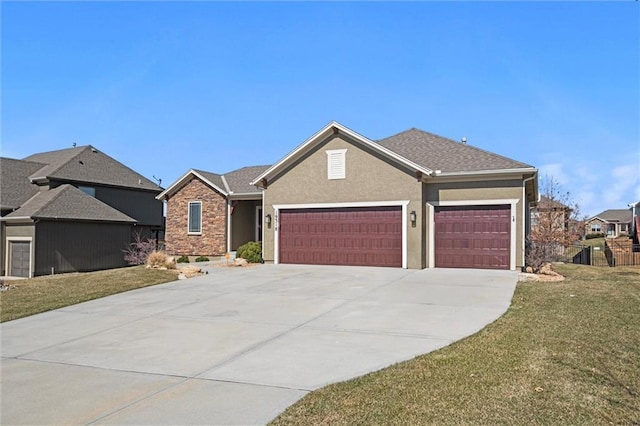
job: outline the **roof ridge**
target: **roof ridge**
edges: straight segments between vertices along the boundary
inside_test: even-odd
[[[33,198],[40,194],[50,194],[54,191],[56,191],[50,198],[50,199],[37,209],[36,213],[44,209],[48,206],[63,193],[67,191],[69,187],[74,187],[69,184],[63,184],[58,187],[54,188],[54,189],[43,192],[38,192]],[[24,203],[25,205],[28,203]]]
[[[224,175],[220,175],[220,177],[227,193],[229,194],[232,193],[232,192],[228,183]]]
[[[56,168],[49,171],[48,176],[42,176],[46,178],[58,171],[64,166],[68,164],[79,155],[84,152],[89,148],[94,148],[89,145],[86,146],[65,149],[61,150],[57,150],[40,153],[32,154],[35,155],[44,154],[53,152],[57,152],[65,150],[72,150],[77,149],[77,152],[68,159],[68,160],[61,163]],[[31,181],[33,176],[40,172],[41,169],[29,176],[29,178]],[[51,163],[42,163],[46,166],[51,166]]]
[[[191,170],[195,172],[202,173],[206,173],[215,175],[219,176],[223,176],[221,174],[204,170],[192,168]]]
[[[515,162],[523,165],[531,167],[531,166],[521,161],[510,158],[500,154],[466,143],[467,142],[463,143],[441,135],[431,132],[426,131],[418,128],[413,127],[413,128],[404,131],[386,138],[380,140],[375,142],[381,142],[411,131],[413,130],[441,139],[446,142],[466,147],[496,157],[509,161]]]
[[[223,175],[227,175],[246,169],[253,168],[270,167],[273,165],[264,164],[263,165],[259,165],[245,166],[229,171],[223,174]]]

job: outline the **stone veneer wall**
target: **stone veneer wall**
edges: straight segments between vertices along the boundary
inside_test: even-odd
[[[166,251],[173,255],[201,255],[205,256],[220,255],[226,253],[226,201],[224,197],[195,177],[167,201],[166,236]],[[202,233],[198,235],[189,235],[187,231],[188,221],[188,204],[192,201],[202,201]]]

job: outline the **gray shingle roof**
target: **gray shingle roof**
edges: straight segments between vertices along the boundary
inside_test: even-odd
[[[78,182],[83,182],[148,190],[161,191],[157,184],[153,182],[119,162],[89,145],[85,146],[54,151],[35,154],[25,158],[24,161],[32,161],[46,164],[46,166],[31,175],[30,179],[44,178]]]
[[[413,128],[387,138],[377,141],[382,146],[398,154],[415,163],[432,170],[440,170],[444,172],[464,172],[526,168],[532,168],[533,166],[498,155],[467,144],[462,143],[417,129]]]
[[[611,209],[604,211],[599,214],[595,215],[592,219],[597,217],[608,222],[620,222],[624,223],[627,222],[631,222],[632,218],[632,214],[630,209]]]
[[[0,158],[0,208],[4,210],[7,209],[16,209],[38,192],[38,187],[30,183],[28,177],[45,166],[45,164],[35,162],[19,160],[7,158]]]
[[[196,172],[204,177],[212,183],[222,190],[226,191],[226,188],[222,179],[221,175],[214,173],[204,171],[195,169],[192,170]]]
[[[48,191],[39,192],[26,202],[17,210],[4,217],[8,219],[27,217],[34,219],[39,218],[81,220],[136,223],[134,219],[100,201],[69,184],[65,184]]]
[[[250,184],[254,179],[268,169],[271,165],[261,165],[259,166],[252,166],[246,167],[224,174],[224,177],[229,187],[230,191],[236,194],[255,193],[261,193],[262,190]]]

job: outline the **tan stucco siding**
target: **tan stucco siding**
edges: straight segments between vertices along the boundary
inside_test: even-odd
[[[422,220],[422,185],[409,170],[402,170],[358,145],[338,136],[316,147],[313,151],[293,165],[284,173],[272,181],[264,192],[265,215],[269,214],[274,217],[273,205],[300,204],[323,204],[402,201],[410,201],[406,210],[407,216],[413,210],[417,212],[418,219],[414,228],[407,218],[407,268],[418,269],[423,267]],[[327,174],[327,150],[338,150],[347,148],[345,179],[329,180]],[[274,221],[270,228],[264,225],[264,257],[266,261],[274,261]]]
[[[517,200],[515,207],[515,221],[512,229],[515,229],[515,267],[520,269],[524,264],[524,245],[526,221],[524,216],[528,209],[523,198],[523,185],[521,179],[498,180],[492,180],[469,182],[458,182],[438,183],[434,181],[425,184],[425,198],[427,203],[462,202],[478,201],[477,205],[482,205],[482,200]],[[430,255],[429,251],[430,227],[428,219],[425,228],[426,255],[428,260]]]

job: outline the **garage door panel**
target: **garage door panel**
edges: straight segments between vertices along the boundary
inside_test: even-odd
[[[279,262],[284,263],[378,266],[402,266],[402,207],[389,207],[312,209],[300,209],[282,210],[279,214]]]
[[[509,269],[510,265],[511,223],[510,205],[491,206],[437,207],[435,213],[435,267],[483,268],[496,269]]]

